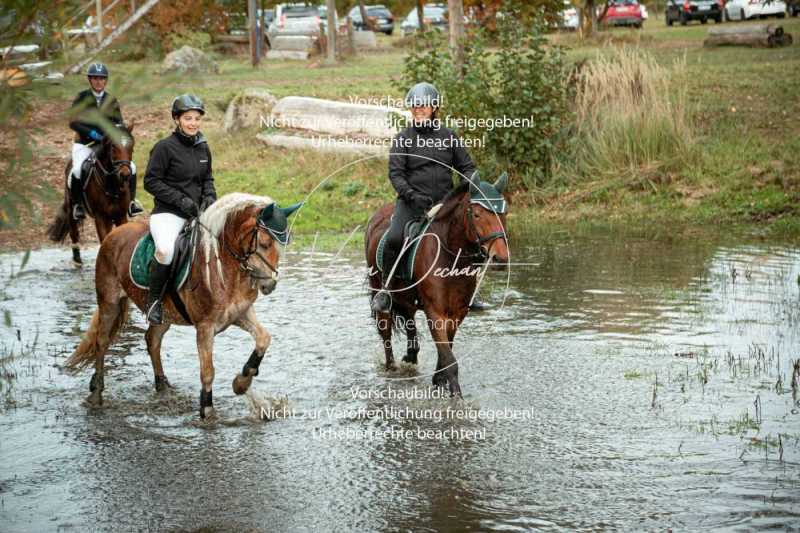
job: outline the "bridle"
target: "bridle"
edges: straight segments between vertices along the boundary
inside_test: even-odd
[[[239,269],[254,280],[267,280],[271,279],[277,282],[278,276],[278,270],[276,266],[272,265],[260,251],[259,227],[257,222],[250,233],[248,245],[244,252],[240,254],[233,249],[227,242],[223,241],[226,250],[238,263]],[[272,273],[271,275],[266,275],[257,269],[251,266],[248,262],[251,256],[255,256],[263,262]]]
[[[488,254],[484,250],[482,245],[500,238],[507,241],[507,234],[503,231],[496,231],[484,236],[479,235],[474,219],[473,206],[473,202],[469,202],[466,210],[465,217],[467,221],[465,224],[467,241],[472,245],[477,247],[478,251],[473,253],[457,253],[449,249],[444,242],[440,242],[439,246],[454,257],[459,256],[465,258],[477,258],[484,260],[488,258]],[[470,238],[470,231],[475,236],[474,240]],[[452,221],[448,225],[447,232],[449,235],[449,228]]]
[[[95,164],[103,174],[99,177],[97,172],[94,172],[95,176],[103,181],[104,181],[107,176],[114,176],[119,180],[123,179],[119,172],[124,168],[128,168],[128,172],[132,174],[131,160],[113,158],[113,141],[109,140],[107,145],[101,145],[103,151],[108,150],[111,164],[111,168],[110,170],[106,168],[101,159],[100,154],[95,158]],[[110,197],[116,197],[119,195],[115,195],[109,192],[106,187],[103,187],[105,194]]]
[[[466,215],[468,221],[470,226],[469,228],[476,237],[476,239],[471,242],[479,247],[485,243],[493,241],[499,238],[501,238],[507,241],[506,231],[496,231],[482,237],[478,232],[474,219],[473,202],[470,202]],[[491,214],[497,215],[493,210]]]

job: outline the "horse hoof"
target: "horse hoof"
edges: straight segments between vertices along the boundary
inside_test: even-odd
[[[463,396],[460,387],[460,386],[457,382],[455,383],[450,383],[449,385],[449,389],[451,396],[451,397],[463,399]]]
[[[252,382],[252,376],[246,377],[240,374],[237,374],[232,383],[233,390],[236,395],[241,395],[247,392]]]
[[[94,390],[86,399],[86,403],[89,407],[96,408],[101,407],[103,403],[102,394],[98,390]]]
[[[160,393],[168,390],[172,388],[172,386],[169,382],[165,376],[155,376],[155,387],[156,391]]]
[[[417,365],[418,363],[418,359],[416,354],[411,355],[409,354],[405,356],[404,356],[402,360],[402,362],[410,364]]]
[[[217,417],[216,412],[214,408],[210,406],[200,409],[200,418],[206,421],[214,421]]]
[[[434,374],[432,382],[434,387],[441,388],[445,388],[448,384],[447,378],[443,375],[438,372]]]

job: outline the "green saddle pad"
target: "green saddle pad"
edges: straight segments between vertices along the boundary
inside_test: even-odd
[[[424,237],[415,240],[402,256],[399,261],[398,267],[394,275],[398,278],[404,280],[411,280],[413,276],[414,264],[416,255],[418,248]],[[413,222],[411,228],[407,233],[407,237],[412,240],[426,232],[432,221],[427,219],[421,221]],[[376,263],[379,271],[383,272],[383,257],[388,231],[388,227],[381,237],[376,250]]]
[[[129,269],[131,279],[136,286],[143,289],[149,289],[150,269],[150,264],[154,257],[155,253],[155,245],[151,234],[148,231],[137,243],[131,258]],[[190,273],[193,254],[188,254],[178,269],[178,274],[172,281],[173,286],[177,291],[182,287],[188,278]]]

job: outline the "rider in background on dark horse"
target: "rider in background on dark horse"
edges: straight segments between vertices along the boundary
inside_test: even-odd
[[[70,111],[71,121],[68,126],[77,134],[72,150],[72,170],[68,177],[68,187],[73,208],[72,216],[76,220],[82,220],[86,214],[83,204],[83,195],[84,163],[102,144],[104,134],[100,127],[85,117],[88,111],[93,110],[98,111],[116,126],[125,126],[118,100],[105,90],[109,75],[108,68],[102,63],[94,63],[89,66],[87,73],[90,88],[80,92],[74,100]],[[129,180],[131,200],[128,210],[128,217],[134,217],[142,213],[143,209],[135,198],[136,186],[136,165],[130,161],[131,173]]]
[[[430,83],[422,82],[413,86],[406,95],[405,104],[411,108],[412,124],[400,132],[392,141],[389,159],[389,180],[398,194],[383,254],[381,290],[376,293],[370,306],[375,313],[389,313],[392,302],[388,288],[391,281],[390,273],[399,259],[400,252],[404,247],[403,236],[406,223],[423,216],[432,207],[440,202],[453,188],[453,168],[468,179],[475,173],[476,167],[458,135],[441,124],[437,115],[441,102],[439,91]],[[471,309],[482,309],[486,306],[476,298],[471,303]]]

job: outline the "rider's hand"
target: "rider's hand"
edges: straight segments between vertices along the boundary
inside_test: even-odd
[[[433,201],[431,197],[425,194],[415,192],[412,196],[412,203],[414,207],[420,210],[426,211],[433,206]]]
[[[207,195],[201,200],[200,211],[204,211],[210,206],[214,203],[215,199],[212,195]]]
[[[88,134],[90,138],[96,141],[98,141],[102,140],[102,135],[99,131],[92,129]]]
[[[192,199],[185,195],[181,200],[179,206],[181,210],[187,217],[192,218],[197,217],[198,213],[198,207],[196,203]]]

